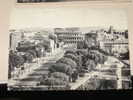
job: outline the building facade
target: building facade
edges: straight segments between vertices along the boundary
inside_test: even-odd
[[[118,41],[109,41],[105,40],[107,41],[100,41],[100,48],[108,53],[113,54],[125,53],[128,52],[128,48],[129,50],[128,45],[128,40]]]
[[[11,50],[15,51],[17,46],[18,46],[18,43],[24,38],[24,34],[19,32],[20,31],[11,31],[10,36],[10,44],[9,42],[10,48],[9,46],[10,50]]]
[[[84,33],[83,35],[82,32],[78,31],[74,31],[64,30],[55,30],[55,34],[56,34],[58,39],[64,42],[64,44],[73,44],[77,45],[77,42],[82,41],[84,41],[85,37]]]

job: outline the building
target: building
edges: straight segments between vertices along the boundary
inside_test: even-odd
[[[122,53],[126,53],[128,50],[128,40],[127,39],[123,40],[111,41],[109,41],[105,40],[107,41],[100,41],[100,48],[110,54],[115,54],[116,53],[117,54]]]
[[[14,50],[15,52],[17,45],[18,47],[18,43],[24,38],[24,34],[20,32],[15,30],[11,30],[10,33],[11,31],[10,36],[10,45],[9,43],[10,48],[9,46],[10,50]]]
[[[126,30],[119,30],[113,29],[112,25],[108,30],[109,31],[100,31],[98,34],[98,38],[100,46],[100,50],[101,49],[105,51],[110,54],[114,54],[117,53],[115,54],[126,53],[128,50],[128,40],[127,36],[128,38],[127,34],[128,36],[128,31]]]
[[[54,52],[56,49],[55,45],[55,41],[51,39],[50,39],[49,43],[50,41],[50,49],[51,53],[55,53]]]
[[[115,43],[113,43],[112,48],[112,52],[115,53],[127,53],[129,48],[128,44],[128,40],[126,39],[122,41],[122,40],[115,41]]]
[[[56,29],[55,28],[55,33],[57,36],[58,40],[62,41],[65,43],[63,44],[69,45],[73,45],[77,46],[77,43],[80,41],[84,41],[85,39],[85,34],[81,34],[83,33],[77,29],[74,29],[76,30],[69,28],[71,29],[65,28],[64,29],[62,28],[58,29],[60,28]]]

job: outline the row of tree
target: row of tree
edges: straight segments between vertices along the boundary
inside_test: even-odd
[[[16,51],[10,50],[9,53],[9,73],[8,71],[9,75],[9,78],[11,78],[11,72],[16,68],[24,67],[22,66],[26,63],[32,63],[34,58],[38,58],[42,57],[46,55],[46,52],[48,52],[50,48],[48,43],[46,43],[46,41],[43,43],[33,44],[29,42],[25,42],[22,44],[20,43],[16,49]],[[43,48],[43,52],[42,50]]]
[[[70,81],[71,82],[77,82],[75,81],[79,78],[77,77],[83,77],[86,72],[95,70],[95,66],[96,67],[98,63],[103,63],[107,60],[106,56],[103,55],[97,51],[79,50],[74,51],[70,50],[71,51],[66,51],[63,57],[57,61],[49,67],[49,73],[48,75],[44,75],[41,79],[40,81],[40,85],[47,85],[51,87],[56,86],[60,86],[62,85],[67,86],[67,90],[69,86]]]
[[[42,79],[40,81],[40,85],[47,85],[51,87],[52,85],[52,87],[56,86],[55,87],[59,86],[58,88],[62,89],[60,88],[63,84],[64,88],[63,89],[67,87],[67,89],[71,87],[69,87],[69,82],[73,82],[76,81],[77,77],[78,79],[78,73],[80,66],[81,68],[80,63],[81,62],[80,59],[81,56],[76,53],[77,52],[70,51],[66,51],[68,52],[65,52],[64,56],[55,63],[50,66],[48,70],[49,70],[49,74],[42,77]]]
[[[44,38],[43,34],[42,34],[39,32],[35,34],[32,38],[32,40],[35,40],[35,42],[31,42],[30,40],[26,41],[28,40],[21,40],[23,41],[19,42],[17,48],[16,46],[16,51],[12,50],[9,51],[9,78],[12,76],[10,75],[12,71],[16,68],[23,67],[22,65],[24,65],[24,63],[32,63],[32,62],[34,58],[38,58],[42,57],[46,55],[46,53],[51,51],[50,42],[51,40],[55,40],[54,41],[57,45],[57,39],[56,35],[52,34],[53,33],[48,33],[46,38],[45,36]],[[37,45],[36,43],[37,41]]]

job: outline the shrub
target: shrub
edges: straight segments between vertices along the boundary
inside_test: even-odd
[[[85,73],[79,73],[80,78],[81,77],[84,77]]]
[[[69,77],[64,73],[60,72],[53,72],[55,73],[51,73],[51,77],[57,78],[61,80],[69,82],[67,81],[69,81]]]
[[[97,81],[96,84],[97,82],[96,86],[98,90],[104,90],[107,89],[105,90],[110,89],[116,89],[117,87],[117,81],[115,80],[111,80],[99,79],[98,83]],[[97,86],[97,84],[98,84],[98,85]]]
[[[95,57],[95,53],[91,51],[89,51],[87,56],[89,59],[93,59],[94,61]]]
[[[84,56],[86,56],[88,53],[89,52],[85,49],[81,50],[78,50],[76,51],[77,55]]]
[[[40,81],[40,85],[47,85],[52,86],[57,85],[64,85],[64,86],[68,84],[68,82],[61,80],[58,78],[50,77],[45,79]],[[55,86],[55,87],[56,87],[57,86]]]
[[[104,56],[101,54],[99,56],[99,63],[102,64],[105,62]]]
[[[83,49],[87,48],[86,43],[85,45],[85,41],[81,41],[77,42],[77,49]]]
[[[94,51],[90,50],[87,56],[89,56],[87,57],[95,61],[95,63],[98,63],[103,64],[107,59],[107,57],[102,53],[97,50],[92,50]]]
[[[37,56],[36,52],[34,51],[36,50],[28,50],[27,52],[33,55],[34,58],[38,57]]]
[[[78,57],[73,54],[69,53],[65,55],[64,56],[64,57],[69,58],[76,62],[77,64],[79,62],[78,58],[76,58]]]
[[[103,57],[104,61],[103,59],[104,62],[107,61],[108,58],[105,54]]]
[[[96,90],[97,88],[98,86],[99,88],[100,82],[96,79],[90,78],[92,79],[90,79],[84,84],[79,87],[78,90]]]
[[[36,51],[37,55],[38,58],[42,56],[43,55],[41,51],[42,50],[38,50]]]
[[[107,59],[107,57],[103,54],[98,51],[98,52],[95,53],[95,62],[100,62],[98,63],[103,64]]]
[[[71,66],[63,63],[56,63],[52,65],[51,65],[49,69],[49,70],[51,73],[54,72],[60,72],[64,73],[68,75],[71,75],[72,74],[72,70]]]
[[[33,55],[31,53],[27,52],[23,55],[23,57],[25,60],[25,61],[30,63],[30,61],[31,63],[33,59]]]
[[[96,64],[93,60],[89,59],[88,60],[86,63],[86,67],[90,70],[93,70],[96,66]]]
[[[9,54],[9,63],[12,64],[13,67],[20,67],[20,64],[21,66],[24,62],[24,58],[20,55],[18,55],[14,53],[15,54]]]
[[[77,66],[76,62],[69,58],[64,57],[60,59],[56,62],[59,63],[63,63],[71,66],[71,68],[76,68]]]
[[[64,55],[69,54],[67,53],[72,54],[74,54],[76,56],[77,55],[75,51],[73,50],[67,50]]]

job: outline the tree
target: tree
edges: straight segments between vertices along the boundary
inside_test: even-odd
[[[49,39],[44,39],[40,44],[44,47],[47,52],[50,50],[50,43]]]
[[[57,36],[54,34],[49,34],[49,39],[50,39],[54,40],[55,44],[57,41]]]
[[[96,48],[96,44],[97,44],[96,40],[92,38],[89,38],[85,40],[84,43],[85,47],[83,48],[95,49]]]
[[[60,79],[60,78],[49,77],[45,79],[41,79],[40,81],[40,85],[47,85],[53,87],[51,86],[60,85],[58,86],[63,85],[64,85],[64,86],[68,84],[68,82]]]
[[[66,53],[68,54],[64,55],[64,57],[69,58],[76,62],[78,65],[79,60],[77,55],[76,57],[75,55],[71,53]]]
[[[75,55],[76,56],[77,56],[76,52],[73,50],[68,50],[63,54],[65,55],[69,53],[70,55],[70,53]]]
[[[56,78],[60,79],[64,81],[68,81],[67,82],[69,81],[69,77],[64,73],[60,72],[53,72],[55,73],[51,73],[50,76]]]
[[[117,85],[116,80],[106,80],[102,79],[100,80],[99,78],[99,83],[96,83],[99,85],[96,86],[98,90],[104,90],[107,89],[105,90],[110,89],[116,89],[117,87]]]
[[[128,30],[125,30],[125,38],[128,39]]]
[[[90,56],[94,56],[94,61],[97,63],[103,64],[107,59],[107,57],[103,54],[98,51],[97,51],[90,52],[93,54]]]
[[[97,64],[93,61],[95,60],[88,59],[87,63],[86,61],[86,66],[90,71],[95,69],[96,65]]]
[[[11,69],[11,70],[15,68],[14,67],[18,68],[19,67],[23,64],[24,64],[24,60],[25,61],[23,57],[24,56],[19,55],[16,53],[10,53],[9,56],[9,62]]]
[[[77,66],[76,62],[69,58],[64,57],[60,59],[56,62],[59,63],[63,63],[71,66],[71,68],[77,68]]]
[[[37,54],[35,50],[28,50],[27,52],[33,55],[34,58],[38,57],[37,56]]]
[[[76,51],[77,55],[81,56],[85,56],[88,55],[88,51],[85,49],[81,49],[83,50],[78,50]]]
[[[26,62],[31,63],[33,59],[34,58],[32,54],[28,52],[25,52],[24,56],[23,54],[23,58],[24,58]]]
[[[44,50],[44,46],[41,44],[37,44],[35,47],[35,49],[37,57],[41,57],[42,56],[44,52],[41,51]]]
[[[49,70],[51,73],[54,72],[61,72],[66,74],[70,76],[71,76],[72,72],[72,70],[71,66],[60,62],[56,63],[50,66]]]
[[[94,51],[90,51],[92,50],[88,51],[87,59],[88,58],[94,60],[95,59],[95,55]]]
[[[85,41],[78,41],[77,44],[77,49],[86,49],[87,48],[87,44],[86,46]]]

